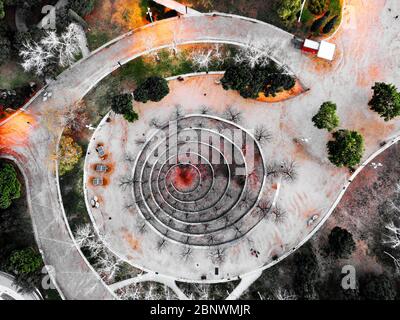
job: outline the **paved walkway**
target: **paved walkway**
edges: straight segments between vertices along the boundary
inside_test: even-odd
[[[398,135],[398,123],[385,124],[365,107],[356,114],[353,106],[367,105],[370,82],[382,79],[400,85],[399,76],[393,72],[398,66],[399,49],[398,40],[399,26],[387,17],[389,6],[395,12],[400,12],[400,4],[397,0],[379,1],[373,4],[357,1],[349,1],[356,6],[358,32],[345,29],[336,36],[339,52],[335,65],[327,65],[311,61],[291,46],[291,35],[272,26],[239,17],[224,15],[185,16],[161,21],[130,33],[99,49],[86,59],[80,61],[61,75],[45,89],[53,93],[53,97],[44,103],[40,95],[29,104],[27,114],[18,114],[0,126],[0,154],[13,158],[21,168],[26,180],[29,205],[38,244],[43,253],[45,262],[56,269],[56,283],[67,299],[111,299],[115,297],[110,289],[102,282],[83,257],[73,242],[60,199],[54,157],[58,140],[62,131],[61,113],[66,107],[79,100],[102,79],[118,67],[118,62],[125,63],[149,51],[169,46],[173,43],[219,42],[224,43],[265,45],[273,57],[285,64],[314,92],[332,92],[331,98],[341,106],[339,112],[343,119],[343,126],[359,129],[366,135],[367,151],[366,156],[379,148],[379,143],[386,138]],[[316,109],[326,97],[318,94],[306,94],[296,100],[299,108],[312,105]],[[294,109],[294,103],[284,116],[294,123],[301,121],[295,118],[299,111],[291,113]],[[306,136],[314,128],[308,127],[300,132]],[[321,153],[322,139],[317,144],[315,151]],[[378,12],[385,12],[378,17]],[[356,77],[356,81],[348,75]]]

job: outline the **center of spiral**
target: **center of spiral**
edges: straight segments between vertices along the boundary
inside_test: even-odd
[[[180,164],[174,168],[171,173],[171,182],[174,187],[179,191],[183,192],[187,192],[193,190],[197,187],[200,178],[198,170],[194,166],[185,164]]]

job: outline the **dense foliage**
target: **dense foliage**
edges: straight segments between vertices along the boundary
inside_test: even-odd
[[[162,100],[169,92],[168,82],[164,78],[153,76],[148,78],[135,89],[134,94],[134,100],[145,103],[150,100],[157,102]]]
[[[5,209],[11,206],[12,200],[17,199],[21,196],[21,185],[17,177],[17,172],[11,164],[5,163],[1,163],[0,166],[0,209]]]
[[[96,1],[97,0],[69,0],[69,5],[71,9],[81,16],[85,16],[89,14],[93,11]]]
[[[383,274],[378,275],[372,274],[366,274],[361,278],[359,282],[360,290],[360,294],[364,299],[369,300],[394,300],[396,297],[396,288],[394,283],[390,279],[387,275]]]
[[[369,103],[370,108],[384,118],[385,121],[388,121],[400,115],[400,94],[397,89],[393,84],[389,84],[378,82],[372,88],[374,92],[372,98]]]
[[[10,57],[11,53],[11,45],[10,41],[7,37],[0,35],[0,64],[2,64]]]
[[[295,79],[290,75],[283,72],[285,71],[275,63],[271,62],[261,65],[257,65],[253,68],[244,62],[242,63],[232,64],[227,68],[223,78],[220,81],[226,91],[230,89],[239,91],[240,95],[245,98],[257,98],[261,92],[266,96],[274,96],[278,93],[284,90],[288,90],[294,87],[295,83]]]
[[[63,175],[68,172],[72,170],[79,161],[82,156],[82,148],[74,141],[72,137],[64,135],[60,141],[58,157],[59,157],[59,175]]]
[[[324,10],[326,6],[327,0],[309,0],[308,3],[308,8],[312,14],[318,15],[321,14]]]
[[[352,167],[360,163],[364,150],[364,141],[363,137],[359,133],[355,131],[345,130],[339,130],[335,132],[334,131],[333,136],[334,140],[329,141],[327,145],[328,150],[329,154],[329,160],[334,164],[339,167],[345,166]]]
[[[124,114],[124,118],[129,122],[133,122],[137,120],[138,120],[139,116],[138,115],[135,111],[131,110],[130,112]]]
[[[40,255],[31,248],[24,249],[15,251],[10,255],[8,265],[9,270],[16,274],[29,274],[33,273],[37,271],[41,268],[42,264],[42,260]]]
[[[326,34],[330,32],[331,32],[335,25],[339,17],[337,16],[335,16],[331,18],[326,24],[323,28],[322,31],[325,35]]]
[[[329,252],[337,258],[347,258],[355,249],[355,243],[352,234],[345,229],[338,227],[334,227],[331,231],[328,238],[329,244]]]
[[[310,243],[306,243],[299,251],[297,251],[294,255],[295,272],[293,282],[293,287],[296,294],[299,298],[304,299],[311,299],[315,297],[314,285],[318,278],[319,274],[319,270],[317,258]]]
[[[337,110],[336,104],[335,104],[331,102],[324,102],[321,106],[317,114],[313,116],[312,121],[313,121],[315,126],[319,129],[326,129],[329,131],[331,131],[336,128],[339,124],[339,118],[336,113],[336,108]]]
[[[301,0],[282,0],[277,10],[278,15],[285,23],[289,23],[293,22],[296,18],[301,9]]]
[[[120,114],[126,114],[131,112],[132,110],[132,96],[129,94],[118,94],[111,97],[111,108],[115,113]]]

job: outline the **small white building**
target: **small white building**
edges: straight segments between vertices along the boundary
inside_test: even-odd
[[[336,48],[336,45],[323,40],[320,42],[308,39],[305,39],[305,40],[302,47],[302,51],[307,52],[309,52],[317,55],[317,57],[327,60],[331,61],[333,60]]]

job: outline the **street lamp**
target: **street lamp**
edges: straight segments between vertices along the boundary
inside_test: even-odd
[[[152,13],[150,8],[148,6],[146,14],[149,15],[151,23],[155,22],[153,20],[153,16],[152,18],[153,14],[154,13]]]
[[[301,20],[302,14],[305,6],[306,0],[303,0],[303,2],[301,6],[301,9],[298,21],[300,24]]]

